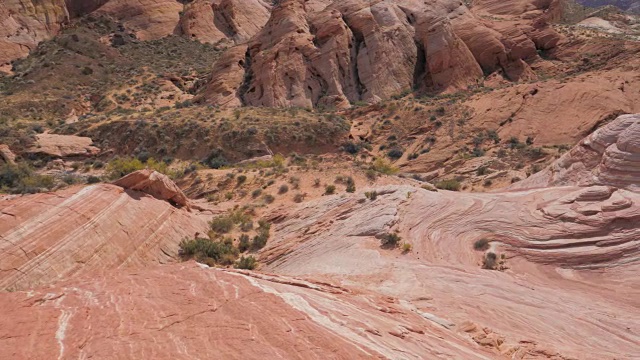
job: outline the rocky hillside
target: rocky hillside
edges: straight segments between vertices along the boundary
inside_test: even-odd
[[[345,358],[536,358],[592,359],[637,357],[640,334],[636,328],[638,303],[637,270],[640,200],[636,187],[640,175],[633,164],[640,152],[633,140],[640,138],[640,116],[622,116],[593,134],[542,173],[518,185],[519,189],[487,194],[466,194],[420,187],[418,182],[374,187],[342,195],[326,195],[294,205],[267,206],[263,214],[274,225],[272,239],[255,255],[263,265],[260,272],[210,268],[205,265],[156,265],[178,255],[176,246],[182,237],[202,228],[202,206],[190,205],[171,182],[150,172],[131,175],[116,183],[128,190],[112,185],[88,186],[50,194],[1,199],[3,287],[10,292],[0,294],[0,302],[14,315],[3,318],[2,346],[12,358],[31,358],[54,352],[63,358],[106,356],[117,348],[124,358],[149,353],[173,359],[224,354],[253,358],[275,353],[288,358],[326,357]],[[558,169],[568,169],[559,188],[545,178]],[[591,180],[577,186],[575,171],[589,171],[598,176]],[[45,290],[32,290],[36,284],[55,284]]]
[[[149,358],[350,359],[640,359],[640,280],[640,20],[609,5],[593,9],[568,0],[376,0],[192,0],[7,1],[0,3],[0,306],[1,359]]]

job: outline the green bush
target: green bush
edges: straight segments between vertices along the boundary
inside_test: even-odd
[[[154,158],[148,158],[146,162],[142,162],[139,158],[116,158],[108,163],[107,168],[108,177],[113,180],[123,177],[133,172],[147,168],[168,175],[172,177],[178,174],[169,173],[168,166],[165,162],[155,160]]]
[[[334,194],[336,189],[335,185],[326,185],[325,188],[325,195],[330,195]]]
[[[242,269],[251,270],[255,269],[257,265],[257,261],[253,256],[249,256],[247,257],[242,256],[235,264],[234,267],[237,269]]]
[[[205,238],[197,238],[190,240],[183,240],[180,244],[180,256],[184,259],[189,259],[194,258],[197,260],[202,261],[206,259],[211,259],[216,263],[228,263],[229,259],[233,258],[235,260],[239,254],[238,249],[234,248],[232,242],[228,241],[215,241]]]
[[[275,201],[275,197],[273,195],[269,194],[265,194],[263,197],[263,199],[266,204],[270,204],[274,202]]]
[[[13,193],[34,193],[38,192],[42,189],[51,189],[55,184],[54,179],[50,176],[36,174],[27,164],[22,163],[17,165],[7,164],[0,165],[0,191],[7,191]]]
[[[381,236],[381,245],[387,247],[393,247],[393,248],[397,247],[400,242],[402,239],[398,234],[394,233],[388,233]]]
[[[448,180],[443,180],[435,184],[438,189],[441,189],[453,191],[459,191],[461,187],[461,186],[460,182],[454,179],[450,179]]]
[[[355,182],[353,178],[352,177],[348,177],[346,181],[347,187],[346,186],[346,191],[350,193],[354,193],[356,190]]]
[[[285,184],[284,184],[279,187],[278,194],[284,194],[288,192],[289,191],[289,187]]]
[[[485,239],[480,239],[476,241],[475,241],[473,246],[475,251],[484,251],[488,249],[489,247],[489,240]]]
[[[227,215],[223,215],[215,218],[210,222],[210,227],[214,232],[221,233],[227,233],[231,231],[233,227],[234,223],[233,219]]]
[[[244,252],[248,250],[251,246],[251,244],[249,236],[245,234],[242,234],[239,239],[238,249],[240,252]]]
[[[388,175],[393,175],[397,173],[398,171],[399,170],[381,158],[377,158],[373,163],[370,169],[376,172]]]
[[[247,178],[245,175],[241,175],[237,177],[236,182],[237,180],[237,185],[239,186],[246,182]]]
[[[368,199],[372,201],[376,200],[378,195],[376,190],[371,192],[365,192],[365,197]]]
[[[265,246],[270,236],[270,224],[263,220],[259,220],[259,227],[257,230],[257,234],[254,238],[251,247],[255,250],[259,250]]]

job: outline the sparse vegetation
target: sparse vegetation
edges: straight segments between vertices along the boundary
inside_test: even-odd
[[[324,195],[331,195],[335,193],[336,187],[335,185],[326,185]]]
[[[382,247],[389,247],[393,248],[397,247],[400,242],[402,239],[398,234],[394,233],[386,233],[380,237]]]
[[[487,239],[480,239],[476,241],[475,241],[473,246],[474,250],[479,251],[486,251],[489,247],[489,240]]]
[[[257,261],[253,256],[249,256],[245,257],[243,255],[234,265],[235,268],[238,269],[254,270],[257,266]]]
[[[379,158],[372,163],[371,169],[375,171],[376,172],[388,175],[393,175],[397,173],[398,169],[387,162],[383,159]]]
[[[365,197],[370,200],[372,201],[376,200],[378,195],[377,191],[373,190],[375,191],[369,192],[365,192]]]
[[[35,193],[53,188],[55,183],[54,179],[50,176],[36,174],[32,168],[26,164],[21,163],[16,165],[8,164],[0,165],[0,192],[21,193]]]
[[[454,191],[459,191],[461,188],[461,183],[458,181],[454,179],[450,179],[448,180],[443,180],[436,183],[435,186],[439,189]]]

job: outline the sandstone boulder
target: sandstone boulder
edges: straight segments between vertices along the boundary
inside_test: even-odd
[[[179,187],[165,175],[153,170],[146,169],[133,172],[113,182],[113,184],[121,187],[127,189],[139,191],[146,193],[160,200],[167,201],[173,205],[179,207],[184,207],[189,208],[189,202],[187,198]]]
[[[32,154],[40,154],[48,156],[61,158],[79,156],[89,156],[98,154],[100,149],[92,145],[93,143],[92,139],[88,137],[83,137],[71,135],[61,135],[44,133],[36,135],[36,142],[31,148],[27,149],[27,153]]]

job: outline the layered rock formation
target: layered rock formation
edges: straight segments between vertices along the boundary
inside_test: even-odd
[[[503,24],[480,20],[458,1],[442,0],[428,4],[416,1],[384,1],[373,4],[357,0],[309,5],[299,0],[288,0],[279,3],[272,12],[269,22],[249,41],[245,59],[240,58],[241,49],[232,49],[214,68],[210,87],[199,97],[213,104],[235,106],[242,104],[257,106],[332,106],[343,107],[358,101],[374,102],[409,90],[440,91],[464,88],[476,84],[484,71],[490,73],[500,69],[511,80],[528,79],[534,76],[526,62],[537,59],[537,50],[553,48],[561,37],[548,28],[541,14],[513,18]],[[241,67],[229,66],[232,60],[243,63]]]
[[[513,188],[558,186],[570,184],[587,185],[612,185],[636,191],[640,191],[640,115],[624,115],[619,117],[606,126],[596,130],[545,170],[532,176],[520,184],[515,184]]]
[[[151,357],[161,359],[180,359],[212,357],[257,359],[262,358],[309,359],[318,358],[352,359],[429,357],[438,358],[488,359],[492,356],[490,352],[412,311],[396,300],[369,293],[354,293],[339,287],[291,278],[201,268],[192,262],[184,266],[176,265],[157,267],[133,273],[124,272],[105,278],[63,283],[51,289],[5,294],[0,298],[0,305],[13,315],[0,318],[0,342],[6,356],[19,359],[55,355],[61,358],[102,358],[117,355],[123,358]],[[40,322],[30,321],[36,313]]]
[[[183,35],[205,42],[213,43],[226,39],[239,43],[246,40],[259,31],[269,18],[270,4],[260,0],[225,0],[219,1],[199,0],[183,5],[183,2],[172,0],[141,0],[132,2],[124,0],[93,0],[89,1],[69,0],[49,0],[43,1],[21,0],[7,0],[0,3],[0,66],[6,64],[15,59],[25,56],[41,42],[58,34],[64,24],[70,23],[73,19],[89,14],[100,16],[105,15],[116,20],[142,40],[152,40],[174,34]]]
[[[0,65],[7,63],[14,59],[25,56],[41,41],[47,39],[58,32],[62,24],[69,20],[69,15],[64,0],[48,0],[42,1],[20,0],[7,0],[0,3]]]
[[[180,31],[185,35],[203,42],[216,43],[222,40],[228,39],[238,43],[246,41],[260,30],[269,19],[271,4],[261,0],[223,0],[219,1],[205,0],[196,0],[186,5],[180,21]]]
[[[48,193],[26,196],[0,198],[0,289],[24,289],[88,273],[95,274],[126,267],[138,267],[151,264],[167,262],[177,256],[178,244],[184,237],[192,237],[196,232],[204,233],[207,229],[206,220],[193,213],[177,209],[166,201],[158,200],[142,192],[124,189],[114,185],[93,185],[82,188],[74,187],[54,193]]]
[[[54,353],[61,357],[104,357],[116,351],[124,357],[154,356],[160,358],[228,357],[345,358],[578,359],[639,358],[640,286],[637,275],[640,268],[640,193],[633,185],[616,185],[635,169],[638,116],[623,116],[597,131],[566,157],[584,159],[581,166],[591,168],[598,185],[578,186],[570,175],[556,186],[539,188],[534,180],[518,190],[479,194],[429,190],[409,185],[378,186],[375,200],[362,193],[326,196],[294,206],[284,206],[268,214],[273,236],[257,255],[263,264],[260,272],[211,269],[193,264],[150,266],[177,255],[177,240],[207,229],[203,218],[142,193],[107,185],[72,188],[57,193],[3,198],[0,213],[0,287],[18,292],[0,294],[0,305],[13,315],[0,319],[0,346],[14,358],[32,358]],[[379,239],[397,232],[401,244],[412,245],[407,251],[382,246]],[[32,287],[61,280],[44,290]],[[487,266],[491,253],[496,264]],[[568,163],[563,157],[554,166]]]

